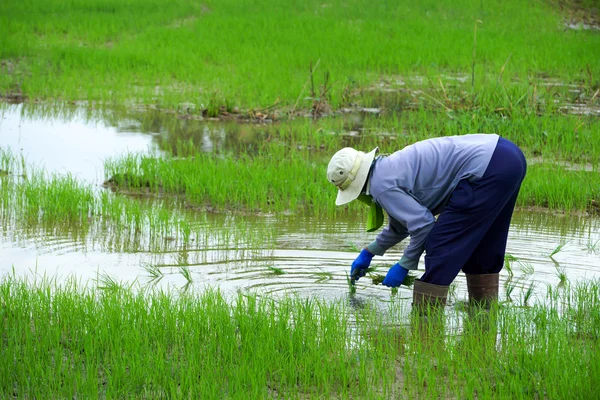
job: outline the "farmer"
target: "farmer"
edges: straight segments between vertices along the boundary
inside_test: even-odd
[[[377,235],[376,239],[362,250],[351,266],[351,279],[357,280],[364,275],[375,255],[382,255],[390,248],[410,235],[410,241],[401,259],[389,269],[382,285],[397,288],[404,280],[409,270],[416,270],[421,254],[425,251],[425,273],[414,283],[413,306],[422,308],[431,305],[445,305],[449,286],[461,269],[466,275],[470,302],[488,304],[498,297],[499,273],[503,266],[509,227],[519,190],[526,173],[526,161],[522,152],[515,144],[495,134],[473,134],[461,136],[442,137],[425,140],[410,145],[388,156],[378,155],[378,148],[366,153],[347,147],[334,154],[327,168],[327,179],[338,188],[336,205],[342,205],[358,199],[370,205],[367,231],[377,230],[383,222],[383,209],[388,215],[388,225]]]

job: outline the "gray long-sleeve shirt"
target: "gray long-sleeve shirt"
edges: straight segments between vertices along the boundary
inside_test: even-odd
[[[424,243],[435,222],[434,216],[442,212],[448,201],[452,192],[462,179],[476,179],[482,177],[486,170],[499,138],[497,134],[471,134],[471,135],[443,137],[425,140],[412,144],[386,157],[381,157],[375,160],[369,176],[369,191],[373,198],[388,214],[388,224],[367,248],[373,254],[382,255],[390,248],[410,235],[411,239],[400,262],[403,267],[410,270],[417,268],[419,258],[424,250]]]

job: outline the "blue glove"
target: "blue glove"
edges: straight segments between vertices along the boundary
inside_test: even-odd
[[[361,277],[365,275],[367,269],[370,265],[372,258],[375,256],[366,249],[363,249],[359,255],[352,264],[351,269],[351,284],[352,284]]]
[[[404,268],[398,263],[395,263],[389,270],[385,278],[382,283],[384,286],[391,287],[396,287],[400,286],[408,274],[408,270]]]

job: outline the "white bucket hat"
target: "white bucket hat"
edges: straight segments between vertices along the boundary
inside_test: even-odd
[[[368,176],[371,165],[379,149],[377,147],[368,153],[361,152],[347,146],[335,153],[328,164],[327,173],[327,179],[339,189],[336,201],[336,205],[342,205],[351,202],[359,196]]]

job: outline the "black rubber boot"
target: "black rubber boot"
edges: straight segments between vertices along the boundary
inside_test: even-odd
[[[499,273],[493,274],[466,274],[467,285],[469,297],[469,305],[480,306],[484,308],[489,309],[492,303],[497,302],[498,298],[499,284]]]
[[[446,304],[449,286],[436,285],[423,282],[415,279],[413,291],[413,309],[419,314],[423,315],[433,310],[443,309]]]

